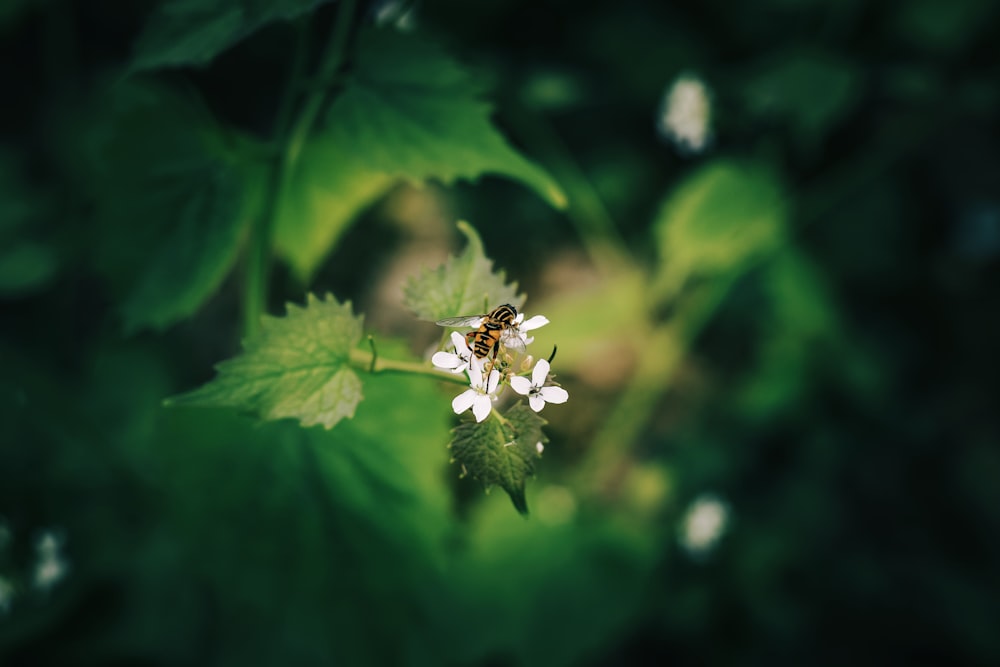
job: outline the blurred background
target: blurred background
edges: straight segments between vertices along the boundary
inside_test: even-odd
[[[351,30],[367,24],[420,36],[456,57],[494,106],[493,122],[514,147],[548,173],[569,201],[559,210],[522,183],[497,176],[420,184],[387,180],[351,199],[343,228],[321,251],[313,272],[277,256],[266,310],[276,315],[311,291],[351,301],[387,355],[423,357],[440,333],[401,306],[405,279],[463,247],[454,221],[470,220],[490,256],[527,295],[525,310],[553,321],[536,336],[571,401],[545,409],[549,442],[528,487],[529,519],[520,517],[500,489],[488,494],[447,461],[452,388],[404,377],[366,377],[358,415],[329,431],[285,422],[260,423],[233,410],[166,409],[161,400],[211,379],[214,364],[239,352],[248,253],[238,232],[218,261],[212,290],[166,316],[143,310],[159,293],[129,291],[153,265],[167,286],[186,266],[159,263],[157,252],[186,203],[134,177],[186,139],[169,126],[178,113],[121,117],[113,103],[159,2],[8,0],[0,7],[0,361],[0,665],[346,664],[464,665],[859,664],[1000,662],[1000,354],[1000,127],[1000,9],[987,0],[680,2],[476,2],[358,3]],[[305,35],[320,45],[337,19],[338,3],[288,2],[287,16],[239,32],[232,46],[204,63],[150,71],[143,80],[198,101],[198,112],[240,136],[267,139],[274,125],[293,47]],[[261,10],[251,2],[166,2],[180,13],[198,7],[223,26]],[[184,253],[210,246],[198,225],[180,234]],[[176,38],[194,50],[198,35]]]

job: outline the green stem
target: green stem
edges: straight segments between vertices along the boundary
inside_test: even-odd
[[[253,227],[249,249],[244,297],[244,336],[249,338],[259,330],[261,316],[266,312],[271,268],[271,257],[275,225],[281,201],[293,179],[296,165],[310,133],[315,125],[324,100],[332,82],[344,62],[355,8],[356,0],[341,0],[329,44],[321,62],[316,80],[327,85],[311,86],[300,111],[293,123],[293,113],[296,100],[303,87],[307,49],[307,23],[301,22],[289,79],[276,120],[275,144],[280,147],[270,166],[264,202],[262,210]]]
[[[376,357],[369,352],[360,349],[356,349],[351,352],[350,360],[351,366],[357,369],[374,374],[385,373],[397,373],[421,376],[465,386],[469,384],[466,375],[437,370],[427,367],[424,363],[410,362]]]
[[[290,134],[285,151],[285,170],[287,175],[297,162],[307,139],[316,122],[330,84],[343,64],[346,54],[348,41],[356,0],[341,0],[336,19],[333,34],[321,62],[317,76],[318,86],[310,86],[310,92],[295,125]]]
[[[718,309],[740,274],[734,273],[705,286],[685,300],[678,315],[670,322],[659,325],[640,337],[643,343],[641,354],[647,354],[592,440],[586,458],[578,465],[577,476],[585,486],[613,492],[613,484],[634,455],[634,446],[649,423],[681,362],[687,357],[695,341]]]

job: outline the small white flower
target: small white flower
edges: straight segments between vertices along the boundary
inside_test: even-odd
[[[62,535],[54,531],[45,531],[38,540],[36,544],[36,552],[38,559],[35,565],[33,580],[35,588],[46,592],[64,578],[69,571],[69,563],[61,554],[63,540]]]
[[[544,444],[540,441],[539,440],[536,444],[536,450],[538,455],[541,456],[544,450]]]
[[[544,386],[550,369],[549,362],[543,359],[537,362],[533,370],[531,380],[520,376],[515,376],[510,379],[511,388],[517,393],[528,396],[529,404],[532,410],[536,412],[541,411],[546,402],[560,404],[568,401],[568,393],[565,389],[555,386]]]
[[[679,152],[689,154],[697,154],[706,148],[711,141],[711,93],[703,81],[693,75],[680,75],[664,96],[658,123],[660,133],[675,144]]]
[[[548,319],[541,315],[536,315],[524,321],[524,313],[519,313],[513,322],[516,330],[516,334],[520,337],[525,346],[533,342],[534,337],[529,337],[526,332],[539,328],[549,323]]]
[[[453,399],[452,406],[455,413],[459,415],[471,407],[477,422],[482,422],[490,413],[500,377],[500,372],[495,369],[491,370],[488,376],[484,376],[483,369],[478,360],[473,357],[471,361],[468,373],[470,380],[470,388]]]
[[[454,352],[445,352],[441,351],[434,354],[431,359],[433,365],[456,374],[466,371],[469,367],[469,363],[472,356],[472,351],[468,346],[465,337],[458,333],[453,331],[451,335],[452,342],[454,346]]]
[[[703,494],[693,501],[686,513],[681,528],[681,543],[692,555],[699,555],[704,554],[713,548],[723,534],[729,521],[729,508],[727,504],[713,494]]]

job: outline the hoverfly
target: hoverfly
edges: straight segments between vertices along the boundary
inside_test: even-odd
[[[436,322],[439,326],[450,327],[478,327],[474,330],[466,334],[466,341],[477,359],[483,359],[492,351],[492,357],[495,361],[502,340],[504,347],[523,348],[523,342],[517,331],[516,319],[518,315],[516,308],[509,304],[503,304],[485,315],[463,316],[443,319]]]

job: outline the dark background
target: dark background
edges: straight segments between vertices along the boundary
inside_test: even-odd
[[[568,368],[561,379],[575,400],[550,417],[552,441],[540,466],[535,508],[570,488],[580,510],[568,524],[516,517],[499,490],[488,496],[444,464],[432,484],[444,509],[413,524],[448,536],[443,549],[476,551],[477,561],[442,566],[375,503],[312,507],[309,466],[285,462],[279,444],[293,435],[234,415],[164,417],[161,399],[211,378],[211,365],[239,349],[239,270],[195,316],[163,331],[124,335],[100,252],[99,196],[84,187],[76,139],[87,134],[93,105],[118,78],[154,5],[140,2],[9,1],[0,12],[1,244],[29,250],[25,260],[3,258],[0,489],[0,577],[17,591],[5,607],[0,587],[0,663],[13,665],[320,664],[584,664],[946,663],[995,664],[1000,660],[1000,422],[997,418],[1000,260],[999,11],[986,0],[683,2],[426,2],[413,7],[417,27],[454,53],[489,84],[498,124],[525,153],[560,176],[557,158],[568,155],[598,195],[637,264],[655,264],[649,231],[661,201],[681,179],[718,156],[764,156],[782,172],[790,205],[790,239],[822,286],[833,329],[788,340],[760,269],[739,278],[687,351],[680,369],[626,450],[622,480],[649,470],[659,489],[639,513],[629,502],[632,481],[608,492],[608,474],[577,475],[588,460],[588,425],[599,424],[630,373],[592,374],[603,358]],[[580,256],[587,232],[510,180],[490,179],[422,191],[480,229],[488,253],[529,292],[554,304],[566,286],[597,279]],[[196,89],[217,117],[247,133],[267,135],[294,31],[279,21],[251,35],[207,66],[155,73],[167,85]],[[277,265],[272,313],[310,289],[352,299],[379,321],[376,285],[413,239],[398,210],[405,187],[363,215],[310,286],[301,286]],[[700,77],[712,91],[713,142],[704,153],[686,156],[656,131],[664,91],[683,72]],[[731,513],[725,534],[707,554],[689,554],[676,540],[687,506],[706,491],[724,499]],[[31,586],[46,531],[57,535],[69,571],[49,590]],[[750,399],[770,381],[783,388],[765,408]],[[315,14],[316,26],[329,26],[335,9],[325,4]],[[770,344],[790,352],[774,367],[763,350]],[[380,488],[378,479],[348,472],[359,488]],[[558,147],[533,141],[531,128],[542,126]],[[384,330],[406,331],[408,321],[385,317]],[[442,226],[434,257],[455,241]]]

